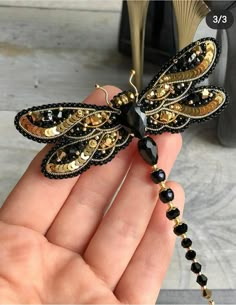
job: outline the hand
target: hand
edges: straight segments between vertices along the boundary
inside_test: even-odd
[[[167,206],[158,200],[158,187],[150,179],[151,168],[142,160],[137,151],[137,143],[135,139],[129,147],[122,151],[108,164],[91,168],[79,177],[63,180],[49,180],[40,173],[40,164],[49,148],[48,145],[37,155],[0,210],[0,303],[129,303],[155,303],[172,254],[175,240],[172,223],[165,216]],[[159,166],[169,173],[181,147],[181,136],[166,133],[152,138],[158,143],[159,157]],[[182,188],[174,182],[168,182],[169,186],[175,191],[174,203],[179,209],[183,209],[184,195]],[[104,93],[97,89],[84,102],[104,104]],[[132,162],[131,166],[124,182],[110,209],[104,214],[114,194]],[[110,97],[119,92],[117,88],[106,86]]]

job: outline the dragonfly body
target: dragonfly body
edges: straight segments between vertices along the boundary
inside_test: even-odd
[[[159,134],[165,131],[173,132],[183,132],[191,123],[204,121],[218,114],[225,107],[227,100],[227,95],[223,89],[212,86],[196,87],[196,84],[207,78],[214,68],[218,59],[220,51],[219,47],[213,38],[203,38],[189,45],[170,60],[151,81],[147,87],[140,94],[132,82],[133,72],[131,73],[130,82],[135,91],[123,91],[109,101],[107,92],[101,87],[106,95],[107,106],[88,105],[79,103],[67,103],[51,104],[32,108],[19,112],[15,119],[15,124],[18,130],[25,136],[37,142],[50,143],[55,143],[55,145],[45,158],[42,164],[42,171],[48,178],[66,178],[75,176],[85,171],[92,165],[101,165],[110,161],[120,149],[126,148],[134,136],[141,139],[149,134]]]

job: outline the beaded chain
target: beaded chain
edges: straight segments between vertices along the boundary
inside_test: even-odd
[[[208,300],[208,305],[216,305],[212,297],[212,292],[206,287],[208,279],[201,271],[202,267],[200,263],[196,260],[196,251],[192,249],[192,240],[187,237],[188,225],[180,220],[180,210],[173,204],[174,196],[174,191],[170,188],[166,186],[166,175],[163,169],[159,168],[157,164],[158,158],[158,154],[156,144],[154,140],[148,136],[139,140],[138,145],[138,149],[140,154],[146,163],[152,166],[151,178],[154,183],[160,185],[159,197],[162,203],[167,204],[168,208],[166,214],[166,216],[169,220],[174,221],[174,234],[182,238],[181,244],[186,250],[185,256],[187,260],[192,261],[191,267],[191,271],[195,273],[197,276],[196,282],[201,286],[202,292],[202,296]]]

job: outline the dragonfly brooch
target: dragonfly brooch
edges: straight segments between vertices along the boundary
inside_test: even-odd
[[[101,165],[110,161],[117,154],[120,149],[124,149],[131,141],[134,136],[141,138],[148,134],[158,134],[168,131],[174,133],[184,131],[191,123],[203,121],[219,113],[222,109],[226,102],[226,94],[224,90],[213,86],[195,87],[196,84],[206,78],[214,69],[220,53],[219,48],[215,40],[211,38],[204,38],[189,45],[170,60],[151,81],[147,87],[139,94],[132,82],[134,71],[131,72],[130,83],[135,91],[123,91],[109,101],[107,92],[105,92],[107,106],[100,106],[77,103],[67,103],[51,104],[29,108],[18,113],[15,119],[16,128],[25,136],[30,139],[38,142],[55,144],[42,163],[42,173],[49,178],[67,178],[76,176],[87,170],[92,165]]]
[[[42,163],[42,173],[49,178],[68,178],[76,176],[89,169],[90,165],[102,165],[112,160],[119,151],[129,145],[133,137],[139,138],[138,149],[143,159],[152,166],[151,177],[152,181],[160,186],[159,196],[161,201],[169,206],[166,214],[167,218],[174,221],[174,233],[182,238],[181,246],[186,249],[186,258],[192,261],[191,269],[197,276],[197,282],[202,288],[202,294],[207,300],[209,305],[214,305],[210,290],[206,287],[207,277],[201,273],[201,265],[196,258],[196,253],[192,248],[192,240],[187,237],[188,225],[179,219],[180,211],[173,203],[174,193],[172,189],[167,187],[165,183],[166,176],[164,171],[157,166],[158,156],[156,144],[149,135],[167,132],[175,133],[182,132],[192,123],[205,121],[219,114],[227,103],[228,97],[224,89],[213,86],[203,86],[197,87],[196,84],[206,79],[213,70],[219,58],[220,50],[218,43],[212,38],[203,38],[189,45],[175,55],[160,71],[140,94],[132,82],[135,72],[131,71],[129,82],[134,91],[123,91],[109,100],[107,90],[97,85],[105,93],[106,106],[100,106],[78,103],[66,103],[50,104],[23,110],[16,115],[15,120],[16,128],[26,137],[37,142],[48,143],[55,143],[54,147],[47,154]]]

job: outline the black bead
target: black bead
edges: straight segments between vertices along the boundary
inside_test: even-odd
[[[174,233],[179,236],[180,235],[181,235],[187,232],[188,228],[187,224],[183,223],[180,223],[180,224],[174,227]]]
[[[187,260],[191,260],[195,259],[196,255],[196,252],[193,250],[189,250],[187,251],[185,256]]]
[[[166,216],[169,220],[173,220],[174,219],[180,215],[180,212],[178,208],[174,207],[166,212]]]
[[[172,189],[168,188],[169,189],[164,190],[159,193],[160,200],[164,203],[167,203],[173,200],[174,198],[174,193]]]
[[[164,171],[161,169],[154,171],[151,173],[151,178],[153,182],[157,184],[165,180],[166,176]]]
[[[140,154],[144,160],[146,162],[151,165],[155,165],[156,164],[158,159],[156,143],[155,142],[151,137],[147,137],[140,139],[138,142],[138,149]]]
[[[196,280],[199,285],[203,287],[204,286],[206,286],[208,279],[204,274],[200,274],[202,275],[198,275],[197,280]]]
[[[73,159],[77,158],[76,157],[76,153],[78,149],[75,147],[71,146],[68,151],[67,156],[68,160]]]
[[[181,244],[183,248],[187,248],[191,247],[192,243],[191,239],[187,238],[184,238],[181,243]]]
[[[191,93],[190,95],[189,93],[188,100],[193,100],[194,103],[197,103],[201,101],[201,100],[200,96],[196,93]]]
[[[126,128],[129,132],[134,133],[135,136],[139,138],[143,138],[145,134],[145,130],[147,125],[147,119],[145,113],[141,111],[141,108],[134,103],[127,103],[129,104],[125,104],[120,107],[121,112],[120,119],[121,124]]]
[[[201,264],[197,262],[193,262],[191,266],[191,271],[192,271],[197,274],[201,272],[201,268],[202,268]]]

